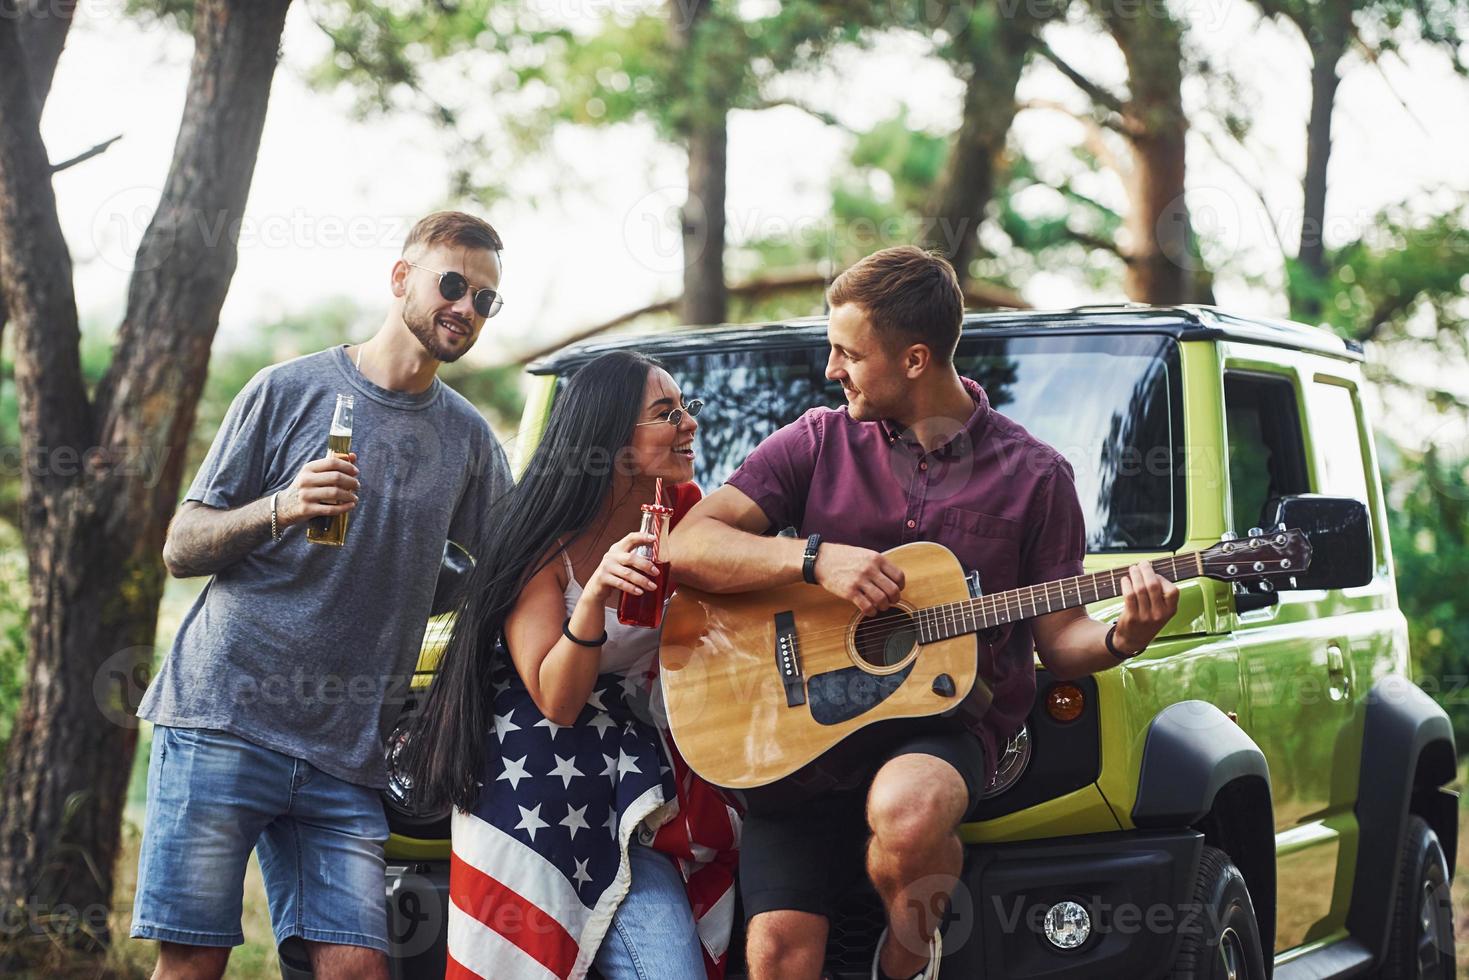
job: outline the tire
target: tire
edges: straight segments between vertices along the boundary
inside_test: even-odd
[[[1455,956],[1453,942],[1453,916],[1446,862],[1437,836],[1422,817],[1410,814],[1400,853],[1387,955],[1379,975],[1382,980],[1451,980],[1455,975]]]
[[[1169,977],[1173,980],[1266,980],[1264,954],[1252,902],[1242,875],[1225,852],[1213,847],[1204,846],[1196,876],[1192,907],[1180,920],[1182,935]]]

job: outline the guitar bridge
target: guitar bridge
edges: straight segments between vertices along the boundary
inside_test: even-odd
[[[776,638],[775,654],[777,667],[785,690],[788,707],[795,707],[806,703],[805,679],[802,670],[794,614],[788,610],[775,614]]]

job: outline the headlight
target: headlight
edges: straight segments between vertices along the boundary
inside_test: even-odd
[[[1031,742],[1027,726],[1022,725],[1021,729],[1009,740],[1001,754],[993,780],[982,793],[980,799],[990,799],[1006,791],[1013,786],[1027,768],[1031,757]]]
[[[407,742],[412,721],[412,716],[404,716],[389,736],[385,749],[385,763],[388,785],[383,794],[385,805],[393,812],[416,823],[426,823],[440,820],[449,814],[450,806],[432,807],[421,807],[415,802],[411,777],[400,769],[400,761],[403,749]]]

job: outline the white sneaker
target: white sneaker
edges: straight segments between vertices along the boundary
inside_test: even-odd
[[[937,980],[940,961],[942,957],[942,942],[940,930],[936,928],[929,945],[929,963],[921,973],[915,974],[912,980]],[[874,953],[871,974],[871,980],[879,980],[879,962],[880,954],[888,934],[886,926],[878,939]]]

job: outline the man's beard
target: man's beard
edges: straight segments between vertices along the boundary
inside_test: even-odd
[[[468,349],[468,343],[457,349],[446,348],[437,336],[434,317],[427,314],[411,314],[405,310],[404,315],[405,325],[431,356],[442,363],[451,363],[458,360]]]

